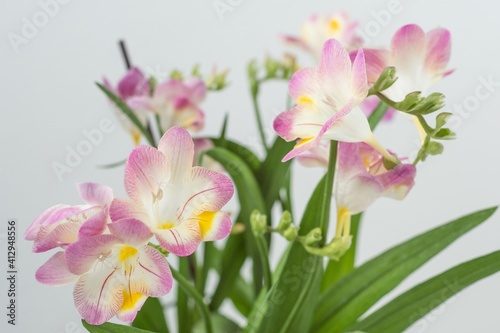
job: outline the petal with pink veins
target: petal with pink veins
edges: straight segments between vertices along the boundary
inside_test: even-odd
[[[123,304],[122,281],[118,274],[118,269],[101,262],[98,268],[93,272],[82,275],[76,284],[73,293],[75,305],[80,314],[84,320],[93,325],[100,325],[112,318],[117,312]]]
[[[120,238],[123,243],[129,244],[135,247],[136,246],[146,243],[153,235],[149,227],[139,220],[129,218],[131,219],[124,219],[114,222],[109,225],[110,232],[114,235]]]
[[[91,237],[83,237],[76,242],[69,245],[65,252],[65,256],[69,271],[76,275],[81,275],[87,272],[99,261],[100,261],[99,265],[107,265],[106,259],[101,261],[99,259],[104,259],[102,255],[110,253],[113,246],[122,242],[119,238],[110,234],[103,235],[99,235]]]
[[[70,283],[76,281],[78,278],[78,276],[71,273],[68,269],[63,250],[56,253],[36,271],[35,276],[37,281],[43,284],[51,286],[58,286]]]
[[[181,181],[188,173],[192,166],[194,153],[194,144],[192,138],[186,130],[180,127],[172,127],[162,137],[158,145],[158,150],[166,156],[169,162],[172,178],[177,181]]]
[[[177,225],[170,226],[170,221],[164,229],[162,228],[157,228],[153,230],[156,237],[162,248],[178,256],[187,256],[192,254],[196,249],[201,241],[201,234],[199,225],[197,220],[186,220]]]

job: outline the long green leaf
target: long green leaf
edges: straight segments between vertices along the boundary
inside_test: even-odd
[[[248,325],[244,332],[272,333],[285,332],[290,333],[307,331],[309,325],[307,316],[312,314],[313,306],[303,307],[303,305],[313,301],[315,296],[319,291],[319,279],[322,269],[321,265],[322,261],[320,257],[312,255],[305,251],[301,244],[295,241],[292,245],[282,272],[272,289],[264,296],[259,297],[248,321]],[[300,227],[302,236],[318,225],[325,184],[325,178],[323,178],[318,185],[310,199],[303,216]],[[317,284],[317,288],[312,287]]]
[[[241,328],[235,323],[226,317],[222,315],[217,313],[212,313],[211,317],[214,329],[214,332],[219,333],[237,333],[241,332]],[[202,322],[197,322],[193,328],[193,333],[206,333],[206,330]]]
[[[291,163],[291,160],[286,162],[281,162],[282,158],[292,149],[295,143],[293,142],[285,142],[282,138],[277,137],[267,156],[258,172],[258,178],[262,193],[263,193],[268,215],[273,205],[279,198],[279,192],[286,182]]]
[[[133,110],[123,101],[117,96],[100,83],[96,83],[97,85],[116,105],[124,114],[124,115],[128,117],[133,124],[138,128],[148,141],[151,146],[155,146],[154,141],[150,134],[147,130],[145,126],[143,125],[135,114]]]
[[[134,320],[131,326],[138,328],[152,331],[158,333],[169,333],[169,330],[166,321],[162,304],[158,298],[149,297],[144,304]]]
[[[246,251],[253,261],[253,274],[256,291],[260,289],[263,273],[261,260],[254,236],[252,232],[249,219],[252,211],[256,209],[262,212],[265,212],[265,205],[257,182],[251,170],[243,160],[235,154],[224,148],[214,148],[209,151],[206,154],[221,164],[230,175],[236,187],[238,195],[238,200],[240,204],[240,220],[245,226],[245,230],[243,234]],[[226,287],[229,292],[235,282],[226,280],[225,283],[230,283]],[[237,248],[239,244],[233,242],[232,247]],[[233,256],[241,256],[241,254],[230,254]],[[234,279],[239,275],[233,274]],[[211,305],[212,311],[215,307]],[[231,252],[234,249],[230,248]]]
[[[105,323],[101,325],[97,326],[89,324],[83,320],[82,321],[83,326],[91,333],[156,333],[154,332],[128,326],[115,324],[111,323]]]
[[[220,279],[212,298],[209,306],[211,311],[216,311],[223,302],[225,298],[229,296],[233,289],[240,272],[240,270],[246,259],[246,254],[245,237],[242,233],[237,235],[230,235],[224,249],[220,272]]]
[[[192,328],[193,322],[192,310],[189,305],[189,299],[188,295],[180,283],[177,287],[177,310],[178,332],[181,333],[187,333],[191,332]],[[179,257],[179,273],[185,277],[189,276],[189,263],[187,257]]]
[[[244,146],[231,140],[218,138],[210,138],[216,147],[224,148],[236,155],[247,164],[247,165],[252,171],[256,175],[261,166],[261,163],[258,157],[250,150]]]
[[[313,332],[324,332],[332,333],[341,332],[351,325],[374,304],[403,281],[409,275],[445,248],[459,237],[488,219],[495,212],[496,207],[477,212],[463,217],[420,235],[387,251],[354,270],[329,288],[323,293],[318,301],[313,326]]]
[[[500,250],[492,253],[469,261],[461,264],[429,280],[422,283],[406,292],[384,306],[380,309],[351,328],[372,333],[398,333],[403,331],[438,306],[457,293],[476,282],[482,279],[500,271]]]

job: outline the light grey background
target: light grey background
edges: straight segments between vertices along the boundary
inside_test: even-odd
[[[223,0],[237,5],[220,19],[211,1],[69,1],[16,53],[9,43],[8,33],[21,34],[24,16],[30,20],[41,8],[37,1],[14,1],[0,0],[0,94],[1,124],[0,139],[2,150],[1,172],[0,231],[4,234],[7,218],[18,218],[18,259],[20,267],[18,281],[18,327],[6,326],[5,310],[0,310],[0,332],[80,333],[78,314],[72,304],[72,286],[53,288],[40,285],[34,280],[34,272],[50,255],[30,253],[30,244],[22,240],[21,235],[34,218],[47,207],[57,203],[80,203],[73,183],[83,181],[97,181],[113,187],[117,196],[124,196],[122,169],[102,170],[95,166],[124,159],[132,148],[131,141],[118,124],[77,168],[59,182],[50,164],[64,161],[67,145],[74,148],[84,137],[81,131],[95,129],[103,118],[114,120],[107,101],[93,83],[105,75],[114,81],[125,72],[116,43],[120,37],[127,40],[133,63],[160,77],[175,67],[186,70],[198,62],[206,73],[213,65],[230,68],[231,85],[225,92],[210,94],[203,106],[208,118],[204,134],[217,134],[225,111],[230,114],[229,136],[257,148],[258,143],[245,76],[245,65],[252,58],[261,58],[266,54],[280,56],[287,49],[278,39],[280,33],[297,33],[303,20],[311,13],[329,13],[342,8],[364,24],[377,25],[376,14],[388,8],[389,1],[303,1]],[[363,261],[412,236],[458,216],[500,203],[499,161],[500,141],[498,137],[500,94],[499,84],[493,87],[490,96],[473,104],[477,86],[484,80],[500,81],[499,5],[492,1],[420,1],[400,0],[401,12],[391,16],[371,41],[371,45],[388,45],[391,36],[402,24],[418,23],[426,30],[441,26],[452,31],[453,45],[451,67],[458,71],[435,87],[447,95],[448,110],[453,111],[463,104],[471,110],[460,115],[457,140],[445,143],[445,154],[431,159],[418,167],[417,186],[404,202],[380,200],[367,213],[361,236],[359,260]],[[499,300],[500,274],[484,280],[463,292],[414,326],[409,332],[443,333],[496,332],[500,331]],[[500,248],[500,219],[497,213],[491,220],[458,241],[404,282],[385,301],[414,285],[458,263]],[[381,126],[377,132],[384,144],[402,155],[414,153],[416,134],[403,118],[392,124]],[[296,213],[300,213],[321,171],[295,165],[294,189]],[[270,128],[273,117],[284,108],[286,84],[269,84],[263,91],[262,106],[266,126]],[[6,300],[5,281],[2,274],[0,288],[0,308],[5,309]],[[5,243],[1,242],[1,264],[5,267]],[[309,59],[302,54],[300,60],[307,64]]]

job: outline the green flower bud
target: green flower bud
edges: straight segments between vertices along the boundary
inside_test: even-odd
[[[380,92],[385,90],[392,86],[396,81],[398,79],[396,76],[396,69],[393,67],[388,67],[383,70],[383,71],[373,86],[373,90],[377,92]]]
[[[306,245],[312,245],[322,240],[322,232],[321,228],[318,227],[313,229],[305,236],[303,243]]]
[[[292,223],[292,217],[290,212],[286,211],[284,211],[281,218],[279,223],[277,229],[279,232],[283,232],[289,228]]]
[[[263,214],[261,214],[258,210],[254,210],[251,214],[250,218],[250,222],[252,229],[253,233],[258,236],[262,235],[266,232],[267,226],[267,216]]]
[[[289,228],[282,233],[283,237],[289,241],[295,241],[298,236],[298,229],[296,226],[292,225]]]

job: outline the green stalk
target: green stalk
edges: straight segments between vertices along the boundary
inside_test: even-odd
[[[211,321],[210,312],[202,297],[191,283],[178,271],[172,268],[171,267],[171,271],[174,278],[179,284],[179,285],[184,291],[187,295],[191,296],[202,312],[204,316],[205,322],[206,333],[213,333],[212,323]]]
[[[326,177],[324,191],[323,196],[323,200],[321,206],[319,222],[319,226],[322,231],[322,235],[327,235],[327,233],[330,217],[330,213],[331,201],[334,179],[336,165],[337,159],[338,142],[333,140],[330,143],[329,163]],[[322,238],[321,245],[324,245],[326,239]]]
[[[254,111],[260,136],[263,146],[267,152],[269,151],[269,147],[267,146],[266,137],[264,131],[263,123],[262,121],[260,109],[258,102],[259,87],[260,83],[258,80],[256,83],[255,81],[255,87],[251,89],[252,101]]]
[[[273,282],[272,278],[272,274],[270,266],[268,249],[267,244],[262,234],[258,234],[260,235],[255,235],[257,247],[262,260],[264,284],[268,291],[269,290],[270,290],[272,286]]]

